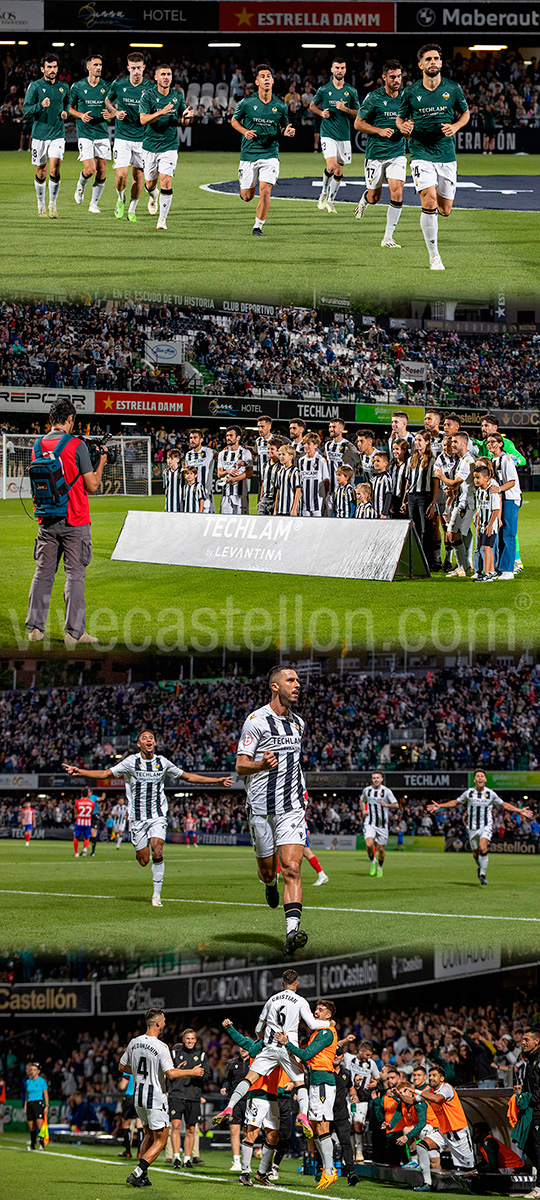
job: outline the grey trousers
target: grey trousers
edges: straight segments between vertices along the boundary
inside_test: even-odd
[[[34,550],[36,567],[30,590],[26,627],[44,632],[55,576],[63,556],[64,559],[65,581],[64,593],[65,607],[65,631],[75,638],[79,638],[85,630],[86,620],[86,607],[84,590],[86,569],[92,559],[91,526],[71,526],[64,520],[40,524]]]

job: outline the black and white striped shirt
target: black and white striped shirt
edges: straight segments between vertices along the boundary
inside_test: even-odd
[[[250,451],[246,447],[239,446],[236,448],[228,447],[221,451],[218,457],[218,466],[227,471],[233,469],[243,472],[247,466],[252,464],[252,456]],[[221,490],[223,496],[235,499],[242,499],[247,500],[248,491],[247,486],[247,478],[237,483],[224,483]]]
[[[350,483],[343,486],[338,486],[332,496],[332,516],[339,518],[354,518],[356,509],[356,494],[354,489]]]
[[[390,466],[390,476],[392,487],[392,508],[395,513],[399,513],[404,497],[407,478],[407,462],[399,463],[394,459]]]
[[[476,788],[472,787],[463,792],[458,798],[458,803],[467,805],[467,813],[466,824],[469,831],[474,832],[484,827],[492,825],[493,819],[493,806],[502,804],[501,799],[495,791],[486,787],[479,792]]]
[[[258,436],[255,440],[255,445],[258,464],[258,471],[259,479],[262,480],[265,468],[269,461],[268,446],[268,439],[261,436]]]
[[[246,756],[259,762],[266,751],[272,751],[278,759],[278,766],[270,771],[261,771],[245,778],[248,808],[254,815],[282,813],[305,808],[304,792],[305,784],[301,766],[301,754],[304,720],[295,713],[290,712],[285,716],[277,716],[269,703],[249,715],[244,724],[237,747],[237,754]]]
[[[328,461],[330,473],[330,489],[333,493],[337,488],[336,476],[337,468],[344,462],[353,465],[359,462],[360,455],[351,442],[344,438],[341,441],[329,440],[325,443],[324,449],[324,453]]]
[[[385,805],[397,806],[397,801],[394,795],[390,789],[384,785],[377,789],[373,786],[368,786],[362,791],[361,800],[366,806],[366,813],[365,820],[366,824],[388,830],[389,810]]]
[[[501,506],[501,496],[496,486],[488,485],[488,488],[476,488],[476,497],[477,531],[480,534],[485,532],[494,512],[498,514],[494,521],[493,526],[492,533],[497,532]]]
[[[193,468],[197,470],[197,480],[205,490],[208,497],[212,493],[215,461],[215,455],[213,450],[209,447],[201,447],[200,450],[189,449],[185,456],[185,466]]]
[[[408,443],[410,453],[414,448],[415,436],[411,431],[407,431],[405,434],[391,433],[388,439],[388,448],[391,459],[392,457],[392,450],[394,442],[398,441],[405,441]]]
[[[173,470],[166,468],[163,473],[163,483],[165,495],[165,512],[183,512],[182,494],[183,488],[183,475],[181,469]]]
[[[137,1108],[154,1109],[168,1109],[166,1091],[166,1072],[175,1068],[168,1046],[157,1037],[141,1034],[130,1041],[120,1061],[120,1069],[130,1066],[134,1082],[134,1103]]]
[[[274,504],[276,495],[278,476],[282,465],[278,462],[273,462],[268,460],[264,468],[262,477],[261,500],[265,500],[266,512],[270,503]]]
[[[363,478],[366,482],[370,482],[375,472],[374,471],[373,460],[377,452],[376,447],[370,454],[362,453],[361,458],[361,470]]]
[[[158,818],[166,818],[168,806],[164,785],[164,781],[167,776],[172,780],[180,780],[185,772],[163,756],[155,756],[151,759],[145,759],[139,753],[128,756],[110,769],[113,778],[124,777],[129,816],[130,828],[135,822],[148,821]]]
[[[329,469],[325,457],[317,451],[312,458],[305,454],[300,457],[298,464],[302,490],[302,512],[317,513],[321,511],[325,496],[325,482],[330,479]]]
[[[407,464],[408,495],[415,494],[420,494],[426,496],[430,501],[433,491],[433,481],[434,461],[431,455],[428,460],[427,466],[422,466],[422,457],[414,467],[410,458]]]
[[[290,515],[292,507],[294,502],[296,490],[300,488],[300,475],[297,467],[292,464],[289,468],[281,464],[277,479],[277,484],[278,498],[276,515]]]
[[[355,515],[356,519],[375,519],[375,511],[371,502],[362,503],[357,503]]]
[[[200,513],[200,501],[207,499],[206,489],[198,482],[194,484],[185,483],[183,497],[184,511],[187,513]]]
[[[378,474],[374,474],[371,480],[372,494],[372,500],[375,516],[378,519],[389,514],[392,500],[392,482],[389,473],[386,471]]]

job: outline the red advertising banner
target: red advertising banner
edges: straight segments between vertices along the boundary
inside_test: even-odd
[[[343,33],[394,32],[394,3],[383,1],[350,3],[346,1],[325,3],[320,0],[268,0],[264,3],[228,0],[221,0],[219,7],[220,13],[220,32],[257,32],[274,33],[298,31],[305,33]]]
[[[174,394],[104,391],[95,391],[95,412],[116,415],[133,415],[166,416],[170,415],[185,416],[191,416],[191,396]]]

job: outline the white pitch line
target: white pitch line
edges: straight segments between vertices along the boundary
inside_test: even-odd
[[[519,917],[498,915],[453,913],[418,910],[403,910],[350,907],[314,906],[303,905],[303,911],[358,914],[365,915],[394,915],[418,917],[430,917],[444,919],[454,919],[489,921],[520,922],[540,924],[540,917]],[[70,898],[118,900],[122,897],[87,893],[72,893],[24,890],[20,889],[0,889],[0,894],[48,896]],[[251,902],[194,899],[186,898],[170,898],[164,900],[164,903],[194,904],[212,906],[244,907],[266,909],[266,904]]]
[[[155,1167],[151,1166],[151,1173],[157,1172],[166,1174],[171,1178],[182,1177],[191,1181],[204,1180],[209,1182],[229,1184],[238,1184],[238,1177],[233,1178],[213,1176],[197,1172],[178,1170],[174,1171],[163,1167]],[[79,1161],[109,1165],[126,1168],[123,1163],[119,1163],[112,1159],[106,1159],[80,1154],[76,1155],[68,1152],[46,1150],[47,1157],[54,1156]],[[278,1184],[273,1186],[273,1190],[289,1195],[294,1195],[306,1197],[306,1190],[288,1188]],[[7,1151],[11,1149],[17,1152],[23,1152],[27,1149],[13,1143],[9,1145],[4,1142],[0,1146],[1,1150]],[[253,1187],[264,1191],[264,1185],[253,1182]]]

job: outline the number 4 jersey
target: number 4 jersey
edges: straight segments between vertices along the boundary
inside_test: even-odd
[[[119,1063],[120,1069],[130,1066],[135,1084],[134,1093],[134,1102],[137,1107],[151,1109],[160,1108],[166,1098],[166,1077],[165,1072],[175,1067],[168,1046],[158,1038],[143,1034],[131,1040]]]

